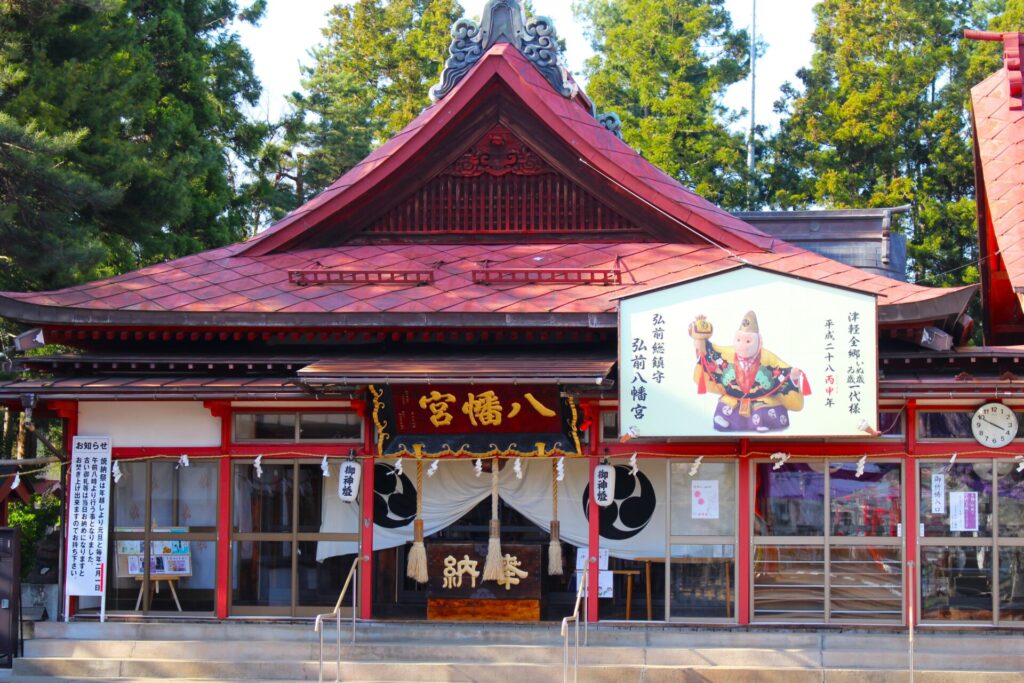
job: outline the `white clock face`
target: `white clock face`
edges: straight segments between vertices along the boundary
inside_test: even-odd
[[[991,403],[983,406],[976,411],[972,420],[972,429],[974,436],[979,443],[990,448],[1000,448],[1009,444],[1016,437],[1018,429],[1018,418],[1012,409],[1002,404]]]

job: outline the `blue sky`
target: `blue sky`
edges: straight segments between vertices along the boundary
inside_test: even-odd
[[[299,63],[309,63],[308,50],[321,41],[321,30],[326,23],[326,14],[339,0],[269,0],[267,15],[258,27],[245,26],[240,29],[244,43],[253,55],[257,72],[264,85],[264,98],[256,114],[275,119],[286,107],[285,96],[300,87]],[[813,30],[812,8],[818,0],[758,0],[758,34],[768,45],[767,52],[758,65],[758,121],[774,123],[776,119],[771,113],[771,105],[778,98],[780,85],[788,80],[795,81],[795,72],[809,61],[812,51],[810,37]],[[552,18],[560,35],[566,40],[568,65],[577,75],[590,52],[581,27],[573,18],[570,0],[533,0],[537,11]],[[752,0],[726,0],[725,4],[732,13],[736,27],[750,27]],[[746,82],[734,86],[726,95],[726,105],[735,110],[746,108],[750,102],[750,83]],[[486,0],[461,0],[469,16],[478,16]]]

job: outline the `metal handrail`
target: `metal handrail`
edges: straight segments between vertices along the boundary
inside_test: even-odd
[[[336,639],[337,652],[336,669],[336,683],[340,683],[341,661],[341,606],[351,583],[353,588],[352,615],[352,632],[351,643],[356,643],[356,621],[358,610],[358,576],[356,569],[364,557],[358,554],[352,564],[342,588],[334,609],[331,613],[317,615],[315,620],[314,631],[320,635],[319,652],[319,674],[318,679],[319,683],[323,683],[324,655],[324,630],[323,626],[327,617],[336,619],[337,630]]]
[[[581,602],[584,610],[584,646],[588,645],[589,625],[589,601],[583,600],[586,593],[587,583],[587,574],[585,570],[580,570],[578,580],[579,585],[572,615],[564,618],[561,623],[561,635],[563,639],[563,683],[568,683],[569,649],[568,626],[571,621],[574,625],[575,637],[575,643],[573,663],[573,679],[574,683],[578,682],[579,644],[579,627]]]

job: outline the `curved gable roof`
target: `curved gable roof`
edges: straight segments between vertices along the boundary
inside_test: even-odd
[[[293,248],[306,237],[326,229],[336,229],[348,211],[371,198],[374,191],[441,136],[452,133],[452,128],[472,108],[482,106],[495,94],[489,89],[494,83],[522,103],[528,113],[573,151],[581,168],[597,174],[626,193],[646,210],[653,210],[675,225],[681,241],[691,241],[695,235],[704,241],[735,250],[770,250],[777,240],[698,196],[649,162],[603,126],[582,105],[578,98],[565,99],[515,47],[504,42],[494,45],[444,99],[426,108],[414,121],[318,195],[248,243],[242,253],[252,256]]]

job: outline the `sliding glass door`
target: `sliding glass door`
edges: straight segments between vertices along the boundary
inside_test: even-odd
[[[867,462],[859,473],[857,463],[822,460],[777,466],[773,463],[757,462],[754,499],[753,619],[762,622],[836,623],[899,623],[903,622],[903,545],[902,464],[895,462]]]
[[[236,615],[277,616],[310,616],[333,609],[347,574],[358,553],[358,536],[359,501],[349,504],[336,501],[337,463],[330,464],[332,477],[325,478],[318,462],[264,461],[258,471],[251,462],[235,464],[233,468],[232,511],[232,558],[231,612]],[[343,514],[331,514],[336,506],[355,506],[350,509],[337,507]],[[352,607],[351,593],[344,604]]]

